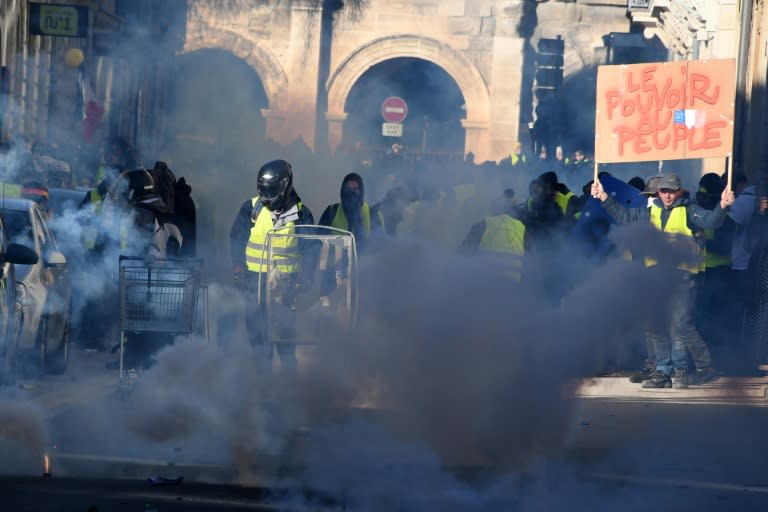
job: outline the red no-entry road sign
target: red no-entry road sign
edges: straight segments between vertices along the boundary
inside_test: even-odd
[[[406,119],[408,111],[406,102],[400,97],[393,96],[386,99],[382,104],[381,111],[384,120],[389,123],[400,123]]]

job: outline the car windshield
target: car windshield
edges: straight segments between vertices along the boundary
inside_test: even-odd
[[[28,211],[13,210],[5,209],[2,214],[3,220],[5,221],[9,236],[10,243],[14,243],[24,245],[32,249],[36,249],[32,229],[31,217]],[[31,266],[25,265],[17,265],[16,270],[17,278],[22,279],[26,276]]]

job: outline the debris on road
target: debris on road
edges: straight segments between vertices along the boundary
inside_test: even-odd
[[[162,477],[158,476],[154,476],[147,479],[149,483],[153,486],[176,486],[181,484],[183,480],[183,477],[171,478]]]

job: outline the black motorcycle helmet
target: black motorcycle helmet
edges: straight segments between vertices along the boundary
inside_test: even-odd
[[[262,204],[270,210],[275,211],[281,211],[286,204],[288,198],[293,189],[293,180],[292,169],[289,163],[283,160],[274,160],[263,165],[258,172],[257,179],[257,188]]]
[[[119,175],[111,189],[111,195],[124,201],[129,204],[134,204],[140,201],[151,198],[156,196],[155,183],[150,173],[144,169],[138,169],[124,172]]]

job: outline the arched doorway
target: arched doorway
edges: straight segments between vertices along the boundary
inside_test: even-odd
[[[411,59],[426,61],[435,65],[442,70],[454,81],[464,98],[466,110],[461,124],[465,131],[464,151],[472,151],[481,161],[488,157],[491,147],[490,130],[491,110],[490,93],[486,82],[476,66],[466,55],[447,44],[437,40],[415,35],[393,35],[379,38],[368,42],[358,48],[341,61],[332,73],[327,83],[328,95],[328,109],[326,116],[329,126],[329,143],[332,148],[338,148],[344,136],[344,127],[348,118],[347,101],[353,88],[360,78],[379,64],[392,60]]]
[[[169,105],[166,123],[167,147],[160,155],[167,160],[177,177],[184,177],[190,186],[199,212],[197,219],[198,252],[206,261],[229,262],[227,234],[240,205],[255,193],[255,168],[266,151],[266,122],[261,111],[269,107],[268,97],[260,77],[251,65],[228,51],[219,49],[203,49],[178,56],[169,99]]]
[[[412,153],[432,153],[462,155],[464,150],[465,134],[460,121],[466,117],[465,101],[457,83],[446,71],[434,63],[418,58],[401,57],[384,61],[371,67],[355,82],[344,105],[348,116],[344,126],[343,145],[350,146],[358,142],[376,151],[381,151],[393,143],[401,143]],[[403,137],[389,137],[382,135],[382,119],[381,109],[382,101],[391,96],[398,96],[404,99],[408,106],[408,115],[403,124]]]
[[[167,130],[175,145],[181,149],[175,157],[190,160],[189,165],[199,162],[216,162],[233,159],[244,160],[235,156],[244,156],[265,140],[266,124],[261,110],[269,107],[267,96],[260,77],[249,64],[225,50],[213,49],[204,49],[179,56],[171,100],[172,107]]]

